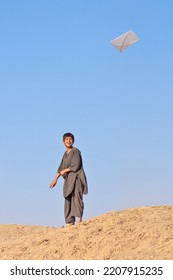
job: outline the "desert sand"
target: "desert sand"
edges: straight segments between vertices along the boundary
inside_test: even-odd
[[[121,211],[113,211],[93,218],[85,221],[77,225],[64,228],[54,227],[19,225],[14,225],[0,224],[0,259],[3,260],[53,260],[69,260],[73,259],[80,260],[137,260],[135,259],[144,260],[164,260],[173,259],[173,206],[149,206],[147,207],[132,208]]]

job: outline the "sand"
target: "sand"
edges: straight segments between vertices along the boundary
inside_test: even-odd
[[[66,228],[20,225],[14,225],[0,224],[0,260],[75,260],[137,260],[135,259],[144,260],[173,260],[173,206],[153,206],[151,207],[145,207],[133,208],[122,211],[113,211],[93,218],[85,221],[80,224]]]

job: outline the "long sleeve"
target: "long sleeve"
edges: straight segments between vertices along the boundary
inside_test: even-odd
[[[76,172],[81,169],[82,165],[82,161],[80,151],[78,149],[74,149],[71,159],[70,163],[69,168],[72,172]]]
[[[57,170],[57,174],[58,173],[62,170],[63,161],[63,157],[61,161],[61,162]]]

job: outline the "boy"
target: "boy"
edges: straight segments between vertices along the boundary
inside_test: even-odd
[[[66,226],[73,225],[75,224],[75,219],[77,216],[77,221],[78,223],[82,222],[83,210],[84,210],[83,195],[88,193],[88,189],[87,182],[82,162],[82,157],[80,152],[77,148],[73,147],[74,141],[74,135],[70,133],[65,133],[63,136],[63,141],[66,148],[66,151],[63,156],[59,167],[56,175],[54,179],[50,185],[50,188],[53,188],[56,184],[60,176],[64,177],[64,182],[63,193],[65,200],[64,207],[64,211]]]

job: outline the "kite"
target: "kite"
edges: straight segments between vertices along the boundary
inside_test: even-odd
[[[131,45],[138,41],[139,39],[139,37],[131,30],[129,30],[129,31],[116,38],[111,41],[112,45],[115,47],[121,52]]]

